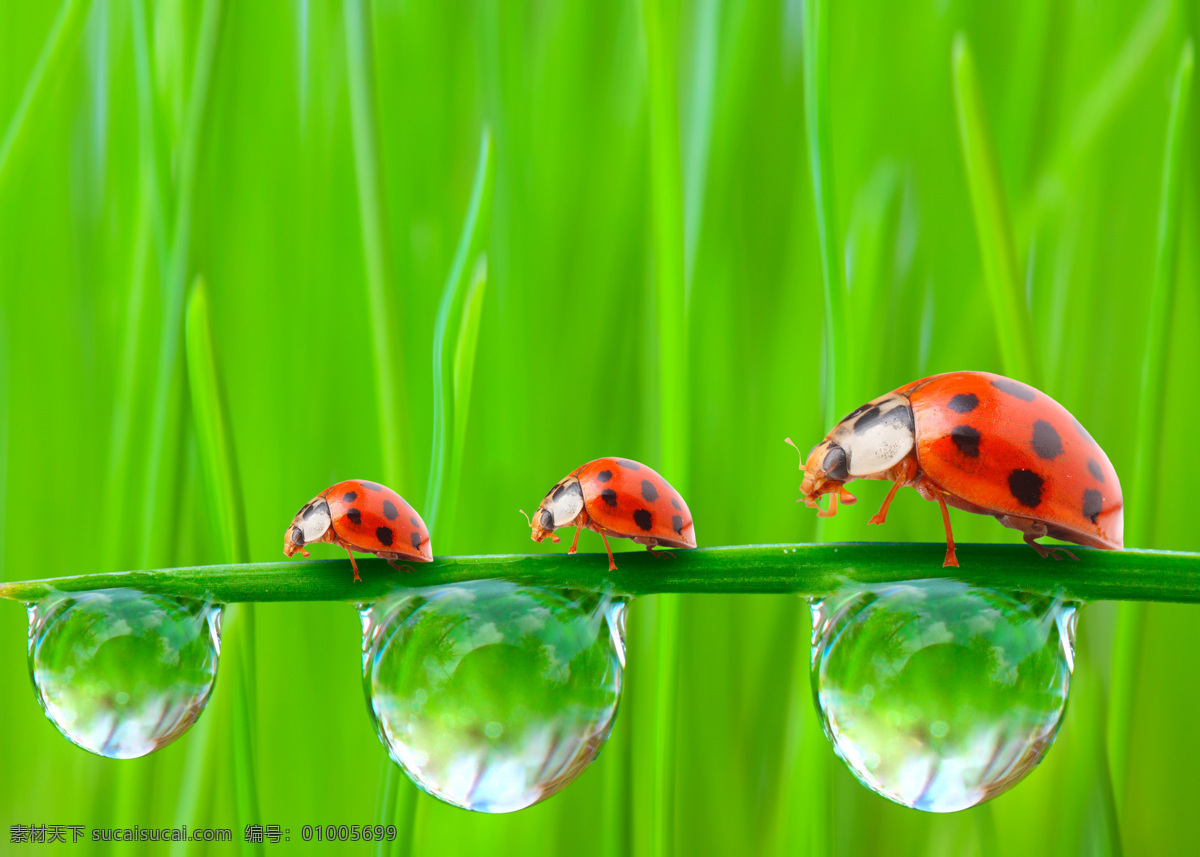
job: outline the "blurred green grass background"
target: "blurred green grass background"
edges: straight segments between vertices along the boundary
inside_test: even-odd
[[[1183,149],[1176,300],[1166,330],[1165,417],[1140,438],[1134,428],[1149,321],[1171,85],[1184,41],[1196,31],[1197,3],[837,4],[829,13],[830,163],[837,238],[844,251],[848,338],[826,353],[822,275],[806,142],[801,1],[663,4],[658,42],[675,59],[684,314],[661,318],[652,189],[664,157],[651,155],[652,93],[640,4],[379,2],[367,7],[365,56],[339,3],[68,2],[0,5],[0,397],[0,534],[4,579],[233,560],[204,479],[184,360],[182,306],[194,276],[206,278],[214,347],[233,435],[251,561],[278,558],[283,528],[303,502],[340,478],[378,477],[424,512],[432,445],[434,320],[465,217],[483,126],[493,133],[495,172],[484,298],[463,459],[433,535],[436,554],[565,550],[531,543],[518,512],[584,460],[613,453],[645,461],[684,488],[703,545],[812,540],[817,519],[793,503],[800,476],[786,434],[806,449],[828,429],[825,361],[838,361],[837,407],[846,409],[924,374],[965,368],[1004,371],[960,145],[950,60],[956,33],[970,43],[1006,198],[1044,389],[1074,412],[1108,451],[1144,524],[1126,533],[1131,546],[1200,550],[1192,503],[1200,332],[1194,142]],[[1190,763],[1200,760],[1194,609],[1152,604],[1137,624],[1132,681],[1109,695],[1116,606],[1092,605],[1082,615],[1074,692],[1061,735],[1043,765],[1012,792],[978,809],[941,818],[900,809],[860,787],[815,728],[807,682],[807,613],[795,599],[682,596],[678,604],[679,663],[673,792],[654,779],[657,664],[651,600],[632,606],[627,694],[608,748],[568,791],[512,817],[479,817],[418,797],[412,843],[416,852],[650,853],[653,806],[667,803],[678,853],[1027,854],[1180,852],[1192,843]],[[147,759],[116,763],[73,748],[46,721],[27,686],[21,611],[0,609],[1,840],[14,823],[228,826],[281,823],[297,848],[300,825],[373,823],[384,755],[362,700],[357,617],[341,605],[257,606],[255,749],[261,818],[241,818],[235,808],[227,660],[210,710],[184,739]],[[888,486],[873,482],[819,534],[823,539],[941,539],[937,508],[901,493],[882,531],[864,525]],[[1107,789],[1106,720],[1114,706],[1129,706],[1127,776]],[[954,514],[959,542],[1014,539],[992,520]],[[1137,449],[1149,450],[1148,494],[1130,494]],[[659,338],[682,330],[685,354],[662,357]],[[677,446],[662,428],[664,405],[687,434]],[[355,120],[351,94],[365,98],[375,124]],[[393,403],[380,409],[381,370]]]

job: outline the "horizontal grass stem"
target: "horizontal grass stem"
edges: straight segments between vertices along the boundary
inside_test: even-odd
[[[1200,553],[1140,550],[1104,551],[1073,547],[1079,562],[1044,560],[1024,545],[958,544],[959,569],[942,568],[943,543],[843,543],[839,544],[787,544],[721,547],[674,552],[672,558],[639,553],[618,554],[619,570],[608,573],[604,554],[493,555],[441,557],[408,573],[392,570],[382,559],[358,559],[364,582],[353,584],[349,560],[302,560],[93,574],[0,584],[0,598],[30,602],[54,593],[124,587],[162,594],[214,599],[223,603],[309,601],[368,602],[401,589],[494,578],[534,585],[586,589],[606,587],[621,595],[636,596],[666,593],[827,595],[850,583],[872,584],[929,578],[951,578],[994,588],[1048,594],[1079,601],[1122,600],[1200,603]]]

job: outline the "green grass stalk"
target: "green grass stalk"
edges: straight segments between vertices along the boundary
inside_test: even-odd
[[[1182,202],[1184,156],[1188,149],[1188,132],[1194,59],[1193,42],[1189,39],[1181,50],[1173,84],[1168,117],[1157,224],[1154,278],[1149,300],[1146,348],[1143,357],[1138,402],[1134,472],[1125,496],[1129,498],[1129,535],[1142,544],[1154,544],[1154,520],[1159,507],[1157,484],[1171,345],[1170,326],[1177,298],[1178,284],[1177,266]],[[1129,759],[1129,748],[1144,611],[1139,605],[1121,605],[1114,642],[1107,734],[1108,755],[1116,804],[1123,802]]]
[[[952,50],[952,69],[961,148],[972,202],[984,278],[993,310],[996,331],[1005,371],[1035,386],[1040,383],[1040,374],[1031,316],[1025,302],[1023,280],[1019,266],[997,159],[985,115],[975,62],[965,35],[959,33],[955,38]]]
[[[607,556],[603,553],[511,555],[442,556],[410,573],[397,571],[375,557],[358,559],[364,580],[354,584],[348,559],[279,561],[92,574],[0,583],[0,598],[29,603],[54,593],[127,586],[154,593],[215,600],[224,603],[259,602],[338,601],[354,604],[372,601],[405,589],[486,579],[503,579],[525,584],[576,589],[607,589],[616,595],[635,597],[666,593],[830,595],[846,585],[875,584],[922,579],[954,579],[995,589],[1045,594],[1086,603],[1109,600],[1200,603],[1200,553],[1142,550],[1104,551],[1072,546],[1080,561],[1056,563],[1043,559],[1023,544],[960,544],[958,569],[942,569],[945,543],[806,543],[716,547],[674,552],[674,560],[664,560],[643,552],[623,553],[617,571],[607,571]]]

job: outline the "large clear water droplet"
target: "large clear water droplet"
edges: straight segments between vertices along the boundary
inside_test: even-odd
[[[849,591],[813,601],[812,682],[824,728],[836,751],[865,786],[902,805],[933,812],[951,812],[974,806],[1011,788],[1039,763],[1056,736],[1067,702],[1072,671],[1076,606],[1044,597],[1004,593],[949,580],[930,580]]]
[[[569,784],[597,755],[611,731],[620,698],[624,663],[624,602],[597,594],[550,590],[493,580],[410,590],[363,608],[364,686],[378,734],[391,755],[421,789],[455,806],[490,813],[513,812],[543,800]]]
[[[98,755],[125,759],[143,756],[173,742],[197,720],[211,694],[218,667],[221,605],[150,594],[131,589],[109,589],[78,593],[56,594],[29,606],[28,665],[40,705],[59,731],[72,743]]]

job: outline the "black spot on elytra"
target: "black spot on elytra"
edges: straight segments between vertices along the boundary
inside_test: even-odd
[[[597,481],[604,483],[606,483],[611,480],[613,474],[611,470],[605,470],[596,475]]]
[[[416,516],[410,516],[410,522],[413,527],[419,530],[421,528],[421,524],[419,520]]]
[[[671,499],[671,505],[677,510],[682,510],[682,508],[678,498],[673,496]]]
[[[878,406],[871,406],[861,413],[854,425],[854,430],[856,434],[862,433],[869,429],[874,423],[875,419],[879,416],[880,410]]]
[[[421,542],[421,536],[418,531],[414,530],[410,535],[410,539],[413,549],[419,550]]]
[[[1093,459],[1089,458],[1087,466],[1090,473],[1096,480],[1102,483],[1105,481],[1103,471],[1097,462]]]
[[[383,504],[383,510],[385,517],[389,520],[394,520],[399,516],[399,512],[395,505],[389,500],[385,500]]]
[[[991,382],[993,387],[1007,394],[1024,401],[1033,401],[1036,395],[1036,391],[1024,384],[1007,378],[999,378]]]
[[[950,399],[947,406],[952,410],[960,414],[971,413],[979,404],[979,398],[971,392],[966,394],[957,394]]]
[[[376,529],[375,534],[379,542],[385,545],[390,546],[393,540],[393,531],[388,527],[382,526]]]
[[[1041,495],[1044,479],[1032,471],[1025,469],[1015,469],[1009,474],[1008,481],[1011,495],[1023,505],[1032,508],[1037,507],[1041,502]]]
[[[643,509],[639,509],[634,512],[633,517],[636,524],[644,531],[649,531],[652,526],[652,517],[650,511]]]
[[[372,491],[378,491],[382,490],[383,486],[378,483],[364,481],[359,483],[365,488]]]
[[[657,499],[658,495],[657,489],[655,487],[649,480],[642,480],[641,490],[642,496],[649,502],[653,502]]]
[[[1032,440],[1033,448],[1040,458],[1051,460],[1064,452],[1060,436],[1053,426],[1045,420],[1036,420]]]
[[[630,460],[621,458],[617,458],[616,461],[619,465],[628,469],[635,470],[641,469],[641,465],[637,462]]]
[[[346,517],[355,525],[361,525],[361,511],[357,508],[351,508],[346,513]]]
[[[344,502],[350,503],[354,502],[357,498],[357,493],[352,491],[344,494],[342,498]]]
[[[682,535],[683,520],[680,515],[674,515],[672,518],[672,528],[678,535]]]
[[[616,492],[612,489],[604,489],[601,493],[601,499],[610,507],[615,508],[617,504],[617,499]]]
[[[952,441],[962,455],[976,458],[980,455],[979,446],[982,434],[976,429],[967,425],[957,425],[952,428],[950,435]]]
[[[1102,496],[1100,491],[1093,489],[1087,489],[1084,493],[1082,513],[1084,517],[1091,521],[1094,525],[1098,523],[1098,517],[1102,509]]]

